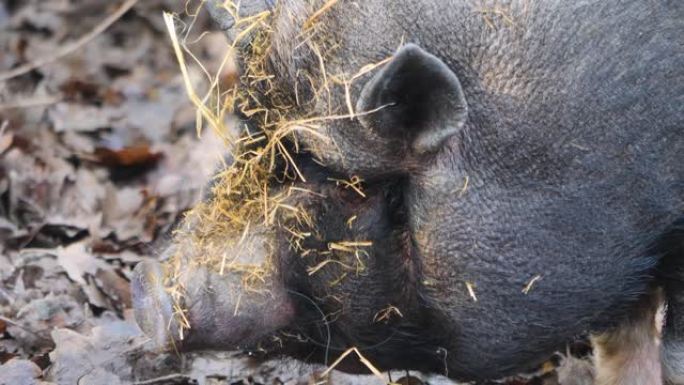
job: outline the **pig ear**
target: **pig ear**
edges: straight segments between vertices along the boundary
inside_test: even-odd
[[[408,141],[413,150],[419,154],[437,151],[445,140],[456,133],[464,125],[467,115],[467,106],[459,80],[443,61],[414,44],[407,44],[398,50],[389,63],[364,86],[357,104],[357,114],[362,125],[384,137]]]

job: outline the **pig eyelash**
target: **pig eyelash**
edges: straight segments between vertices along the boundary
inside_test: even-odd
[[[327,367],[329,359],[329,354],[331,342],[331,333],[330,326],[327,320],[325,314],[315,301],[308,296],[302,293],[288,289],[286,289],[286,293],[292,294],[304,299],[312,305],[313,305],[317,312],[321,315],[321,319],[326,329],[326,345],[321,344],[325,349],[324,363]],[[307,335],[306,338],[315,343],[319,343]]]
[[[345,347],[340,345],[338,346],[330,344],[324,344],[305,334],[305,333],[301,333],[307,338],[307,342],[309,342],[314,345],[325,348],[329,351],[343,352],[349,349],[349,346]],[[383,340],[372,345],[364,346],[355,346],[361,351],[367,351],[377,349],[384,345],[388,343],[395,338],[398,333],[396,330],[393,330],[392,334]]]
[[[317,303],[308,296],[302,293],[288,289],[285,289],[287,293],[295,295],[305,300],[311,304],[321,316],[321,322],[325,325],[326,333],[326,343],[320,342],[307,334],[300,331],[309,342],[319,347],[325,348],[324,363],[327,367],[329,361],[330,351],[337,351],[339,352],[347,350],[349,346],[338,346],[332,345],[332,334],[329,322],[326,319],[325,314]],[[390,342],[398,334],[397,330],[393,330],[391,334],[387,338],[372,345],[364,346],[358,346],[357,348],[364,351],[376,349]]]

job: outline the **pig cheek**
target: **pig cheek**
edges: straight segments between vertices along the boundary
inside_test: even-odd
[[[207,348],[215,348],[219,349],[234,348],[241,349],[250,347],[274,332],[287,326],[293,321],[295,314],[294,307],[291,301],[286,296],[281,296],[265,301],[245,298],[241,301],[258,301],[255,305],[241,305],[236,308],[236,304],[206,303],[196,303],[190,311],[190,320],[191,328],[189,332],[189,337],[184,344],[184,349]]]
[[[287,326],[293,322],[296,316],[295,307],[291,299],[285,295],[280,300],[276,302],[275,306],[266,306],[263,313],[265,317],[264,323],[271,326],[274,329],[279,329]]]
[[[261,308],[251,313],[249,317],[243,318],[238,318],[236,327],[243,330],[243,341],[256,342],[264,337],[268,337],[269,334],[277,331],[290,325],[295,320],[295,309],[291,300],[285,296],[283,296],[274,302],[264,304]]]

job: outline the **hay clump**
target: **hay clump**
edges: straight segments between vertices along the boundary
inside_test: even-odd
[[[242,69],[239,81],[231,89],[220,90],[219,74],[211,77],[177,32],[178,19],[169,13],[164,16],[190,99],[197,109],[198,135],[206,124],[225,140],[232,159],[216,177],[209,199],[199,204],[186,215],[185,224],[174,235],[175,250],[165,265],[165,284],[175,303],[176,319],[183,330],[190,328],[183,307],[184,283],[195,266],[203,266],[222,274],[236,274],[241,276],[244,289],[258,292],[267,290],[265,283],[274,272],[272,259],[275,249],[274,234],[281,230],[289,235],[290,247],[303,255],[308,254],[302,243],[315,230],[312,218],[303,205],[295,203],[295,196],[315,193],[293,186],[291,182],[306,180],[292,153],[300,151],[296,134],[303,131],[327,141],[315,126],[325,120],[344,117],[301,117],[302,106],[315,104],[320,95],[330,95],[324,62],[330,45],[325,40],[325,29],[318,23],[319,17],[337,1],[328,1],[314,14],[317,18],[307,20],[299,38],[319,59],[321,66],[304,75],[309,83],[306,88],[314,91],[305,99],[281,89],[268,61],[272,55],[273,19],[278,9],[244,17],[240,17],[239,2],[228,0],[222,5],[235,19],[234,27],[235,33],[231,49],[246,53],[240,58]],[[250,121],[251,127],[244,127],[237,136],[231,135],[224,125],[225,116],[238,113]],[[204,96],[200,97],[192,83],[189,68],[193,64],[199,66],[210,84]],[[253,254],[256,246],[267,257],[261,261],[244,263],[239,254]],[[292,187],[275,189],[271,186],[287,185]]]
[[[297,135],[304,134],[313,137],[327,149],[335,147],[334,142],[324,134],[321,126],[331,120],[346,120],[378,110],[354,112],[350,91],[352,83],[387,63],[391,58],[368,64],[349,74],[328,74],[326,64],[338,46],[325,26],[325,14],[337,4],[338,0],[310,1],[319,5],[308,10],[306,20],[292,20],[300,30],[287,47],[278,46],[276,23],[289,15],[281,15],[277,9],[244,17],[240,16],[238,2],[228,0],[222,5],[235,19],[232,49],[239,52],[242,72],[237,83],[229,89],[222,89],[218,74],[211,76],[187,45],[177,32],[178,19],[168,13],[164,16],[190,99],[196,107],[198,135],[204,126],[209,126],[223,138],[232,158],[217,175],[209,199],[201,203],[188,213],[181,228],[174,235],[174,251],[165,266],[165,284],[173,300],[180,337],[191,327],[186,316],[184,283],[191,279],[194,267],[205,267],[217,273],[240,277],[244,290],[268,295],[268,283],[276,271],[273,258],[281,246],[276,241],[276,235],[286,235],[290,250],[309,261],[308,275],[325,270],[329,288],[335,287],[348,276],[364,274],[371,242],[361,239],[340,239],[323,245],[319,251],[307,248],[307,239],[318,233],[312,215],[304,202],[314,197],[320,198],[319,192],[304,189],[307,179],[295,160],[300,147]],[[276,76],[293,69],[273,61],[288,53],[290,48],[300,50],[301,56],[309,56],[311,60],[302,66],[296,66],[296,74],[289,73],[295,84],[284,82]],[[191,65],[199,66],[207,78],[208,88],[202,97],[193,86],[189,69]],[[248,119],[249,128],[245,124],[239,134],[230,134],[224,124],[225,117],[236,113]],[[349,180],[329,179],[330,184],[354,191],[365,198],[361,178],[351,176]],[[344,98],[343,104],[333,109],[332,90],[335,86]],[[243,255],[263,255],[264,260],[244,261]],[[355,214],[346,222],[350,230],[354,226]],[[316,111],[326,111],[321,115],[316,115]],[[227,53],[224,65],[230,59]]]

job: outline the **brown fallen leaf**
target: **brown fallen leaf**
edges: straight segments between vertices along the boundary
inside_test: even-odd
[[[137,166],[150,166],[156,164],[162,157],[161,153],[151,151],[150,146],[146,145],[138,145],[115,150],[104,147],[96,147],[94,154],[99,161],[99,162],[109,167],[115,167],[122,166],[126,167]]]
[[[59,86],[63,94],[65,100],[71,102],[87,102],[92,103],[99,101],[100,89],[99,85],[91,82],[86,82],[79,79],[71,79]]]
[[[6,352],[2,350],[0,350],[0,365],[1,365],[16,357],[17,357],[17,355],[12,353]]]
[[[128,281],[111,269],[98,269],[95,278],[95,283],[100,290],[113,302],[113,307],[118,310],[131,307],[131,301],[130,286]]]
[[[77,78],[72,78],[63,83],[59,88],[62,93],[63,98],[66,102],[96,105],[103,104],[113,106],[118,106],[124,101],[124,96],[121,92],[94,82],[87,82]]]

